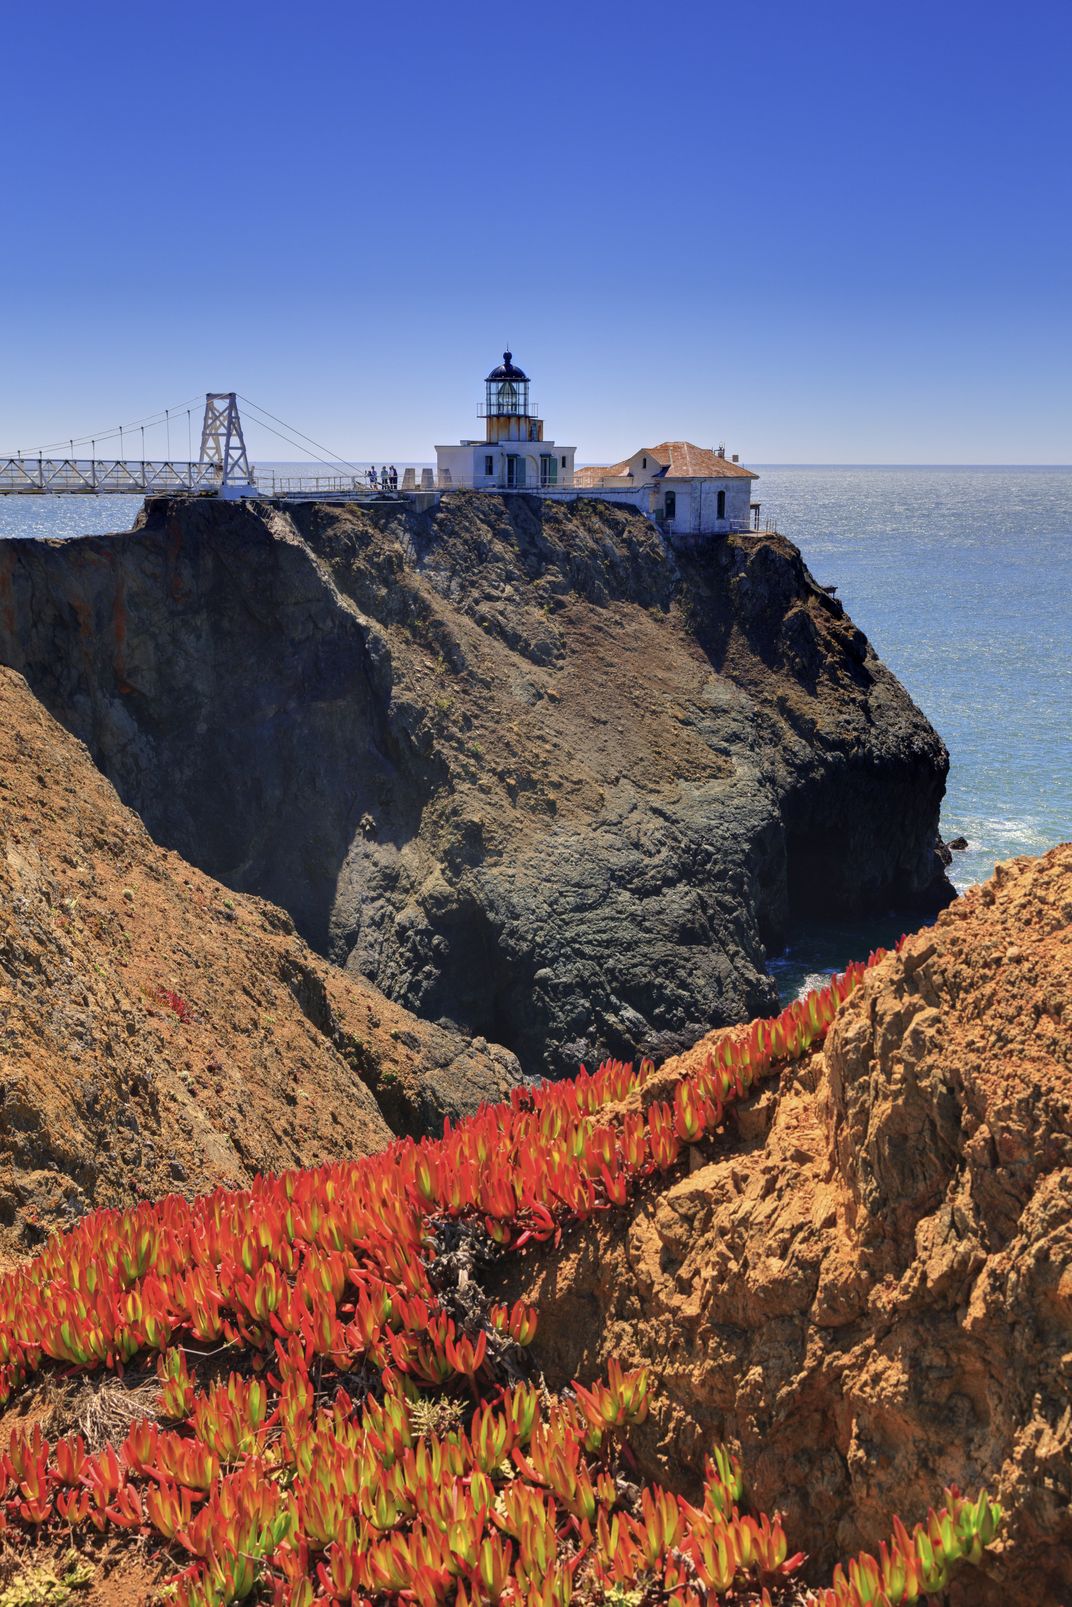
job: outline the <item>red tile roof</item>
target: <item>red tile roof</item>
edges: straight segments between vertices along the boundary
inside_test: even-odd
[[[709,449],[700,448],[692,443],[680,441],[667,441],[656,446],[637,450],[659,464],[662,478],[759,478],[755,473]],[[605,479],[621,478],[626,475],[631,459],[627,458],[613,465],[591,465],[574,470],[574,485],[595,486]]]
[[[651,448],[648,454],[661,463],[668,462],[667,477],[738,478],[742,477],[759,478],[754,473],[739,463],[735,463],[712,450],[701,448],[689,442],[670,441]]]

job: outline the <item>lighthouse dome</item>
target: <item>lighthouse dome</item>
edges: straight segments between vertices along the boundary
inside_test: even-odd
[[[503,354],[503,363],[493,369],[487,377],[488,382],[495,382],[505,380],[516,382],[528,382],[528,376],[512,362],[512,352],[506,350]]]

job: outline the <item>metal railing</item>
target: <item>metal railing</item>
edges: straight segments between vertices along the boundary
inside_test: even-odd
[[[522,398],[517,398],[518,405],[513,407],[499,402],[491,404],[486,402],[479,404],[477,416],[481,418],[496,417],[523,417],[540,418],[538,405],[534,403],[522,402]]]
[[[278,476],[273,472],[255,471],[255,482],[259,490],[271,496],[294,494],[336,494],[363,491],[367,492],[374,489],[365,476]]]
[[[281,476],[273,472],[255,471],[255,483],[259,491],[270,497],[304,496],[371,496],[396,495],[403,491],[415,491],[451,488],[449,481],[438,487],[430,470],[403,470],[399,474],[396,485],[387,483],[378,474],[375,480],[370,481],[366,472],[345,476],[317,476],[313,475]]]

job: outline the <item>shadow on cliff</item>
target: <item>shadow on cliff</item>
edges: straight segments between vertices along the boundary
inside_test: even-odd
[[[817,585],[796,548],[782,537],[744,537],[731,541],[725,537],[678,553],[688,627],[714,669],[761,698],[774,696],[783,726],[814,751],[819,762],[781,798],[781,814],[785,830],[788,922],[830,921],[894,907],[910,913],[936,913],[956,896],[945,875],[935,826],[928,836],[927,820],[938,820],[948,760],[940,741],[920,742],[918,732],[907,731],[892,766],[887,745],[879,752],[866,729],[831,765],[831,748],[823,728],[836,705],[849,697],[866,704],[875,695],[889,705],[889,686],[900,688],[831,591]]]
[[[230,507],[222,529],[218,504],[150,502],[136,531],[112,537],[0,542],[0,659],[22,673],[46,707],[87,745],[100,767],[158,840],[236,890],[255,892],[287,908],[306,940],[327,952],[336,880],[364,818],[374,813],[387,838],[408,841],[434,776],[434,764],[415,767],[385,715],[391,692],[390,660],[374,626],[338,595],[301,543],[270,525],[270,516],[243,506]]]

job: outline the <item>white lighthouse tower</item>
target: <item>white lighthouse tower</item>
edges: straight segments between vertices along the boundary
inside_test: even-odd
[[[485,383],[485,398],[479,413],[486,423],[483,440],[465,440],[456,445],[436,445],[438,485],[442,488],[448,486],[486,489],[535,490],[573,485],[575,447],[544,440],[543,423],[529,397],[529,376],[515,364],[510,350],[503,353],[503,361],[488,374]]]

